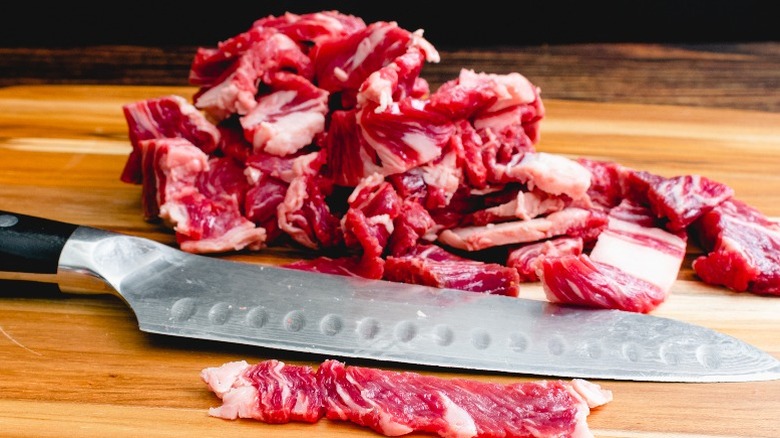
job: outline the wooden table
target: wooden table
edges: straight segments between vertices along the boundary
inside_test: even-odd
[[[538,148],[549,152],[609,159],[665,175],[698,173],[731,185],[739,197],[772,217],[780,214],[780,43],[744,45],[700,46],[622,45],[544,46],[442,52],[442,63],[423,71],[434,85],[454,77],[461,66],[496,73],[519,71],[540,86],[548,110]],[[132,313],[117,299],[107,296],[63,296],[52,287],[3,281],[0,290],[0,435],[12,437],[199,436],[377,436],[371,431],[351,424],[322,421],[314,425],[294,424],[271,426],[251,421],[223,421],[208,417],[207,409],[218,402],[199,380],[199,370],[231,360],[279,358],[292,363],[314,363],[321,358],[251,348],[149,336],[138,331]],[[193,48],[94,47],[75,49],[0,49],[0,122],[0,208],[110,229],[173,243],[170,232],[142,221],[139,187],[121,183],[118,178],[130,147],[120,105],[170,92],[191,96],[185,77]],[[777,437],[780,430],[780,381],[755,383],[689,384],[600,381],[616,395],[613,402],[592,412],[588,423],[598,437]],[[689,265],[697,250],[692,247],[670,297],[654,314],[700,324],[743,339],[780,358],[780,298],[733,293],[698,282]],[[299,252],[275,250],[227,257],[247,261],[279,263],[301,257]],[[506,382],[536,377],[419,370],[426,373]],[[541,300],[540,286],[529,283],[520,294]]]

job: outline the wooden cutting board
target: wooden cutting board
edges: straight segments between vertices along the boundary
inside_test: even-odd
[[[133,314],[113,296],[65,296],[51,287],[3,281],[0,290],[0,435],[12,437],[201,436],[274,436],[285,437],[378,436],[372,431],[352,424],[323,420],[316,424],[267,425],[252,421],[225,421],[209,417],[206,409],[219,403],[200,380],[199,370],[233,360],[258,361],[272,357],[292,363],[318,363],[322,358],[245,347],[150,336],[137,330]],[[171,232],[142,221],[139,187],[121,183],[118,178],[130,149],[121,105],[174,92],[189,99],[193,88],[95,86],[29,86],[0,89],[0,208],[114,230],[173,243]],[[738,197],[771,216],[780,215],[780,114],[694,108],[577,102],[549,100],[538,150],[610,160],[667,176],[696,173],[731,185]],[[602,385],[614,392],[614,402],[593,411],[587,421],[598,437],[776,437],[780,435],[780,381],[744,383],[696,384],[601,381]],[[700,324],[740,338],[780,358],[780,297],[764,297],[707,286],[698,281],[689,266],[697,250],[692,248],[670,296],[653,314]],[[236,254],[227,257],[251,262],[278,263],[306,256],[293,250],[274,249],[252,254]],[[504,382],[528,380],[535,377],[415,369],[423,373]],[[538,284],[528,284],[521,290],[524,297],[544,299]]]

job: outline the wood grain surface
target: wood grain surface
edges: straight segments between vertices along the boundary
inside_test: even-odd
[[[237,346],[153,336],[138,331],[133,315],[120,300],[111,296],[67,296],[48,285],[2,281],[0,293],[0,435],[11,437],[118,437],[377,436],[373,431],[347,423],[323,420],[316,424],[267,425],[252,421],[225,421],[209,417],[206,409],[219,403],[199,379],[200,369],[240,358],[252,362],[274,357],[292,363],[315,364],[324,358]],[[61,84],[14,86],[0,89],[0,209],[89,225],[173,243],[170,231],[142,221],[140,187],[121,183],[118,178],[130,149],[121,105],[170,93],[191,97],[192,87]],[[545,99],[547,110],[539,151],[611,160],[664,175],[701,174],[733,186],[738,197],[771,216],[780,216],[780,114],[761,111]],[[780,381],[739,383],[695,384],[600,381],[615,393],[613,402],[592,412],[587,421],[597,437],[777,437],[780,425]],[[710,327],[751,343],[780,359],[780,298],[736,293],[699,283],[689,266],[697,250],[692,247],[669,299],[652,313]],[[225,257],[248,262],[280,263],[309,255],[292,249],[270,249],[255,253],[230,254]],[[461,372],[388,365],[387,369],[410,369],[429,374],[504,382],[532,379],[536,377]],[[523,286],[521,296],[543,300],[538,283]]]
[[[541,88],[543,98],[589,101],[716,107],[780,112],[780,42],[751,42],[679,44],[593,43],[491,47],[461,47],[440,50],[441,63],[425,65],[421,75],[434,87],[455,77],[461,68],[496,73],[520,72]],[[197,46],[146,46],[108,45],[79,47],[0,47],[0,86],[31,84],[94,84],[186,86],[190,66]]]

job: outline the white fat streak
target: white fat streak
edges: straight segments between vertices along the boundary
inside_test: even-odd
[[[377,45],[384,40],[387,33],[391,29],[392,29],[398,26],[395,22],[391,22],[389,26],[379,26],[359,43],[354,54],[349,58],[347,60],[342,67],[345,77],[344,79],[338,78],[341,80],[346,80],[348,73],[353,71],[359,67],[371,53],[373,53]]]
[[[517,198],[506,203],[485,209],[485,211],[498,217],[504,218],[511,217],[517,217],[523,219],[530,219],[524,215],[525,210],[524,205],[521,206],[517,201],[523,198],[519,194]]]
[[[470,438],[476,436],[478,432],[474,420],[468,412],[450,399],[447,395],[442,392],[437,392],[444,407],[443,418],[449,429],[440,436],[446,438]]]
[[[263,172],[255,167],[250,166],[246,166],[245,170],[243,172],[248,182],[252,185],[256,185],[263,176]]]
[[[613,395],[612,391],[604,389],[599,385],[583,379],[574,379],[571,381],[572,385],[572,389],[576,392],[578,396],[586,402],[591,409],[608,403],[613,400]]]
[[[681,253],[685,253],[686,242],[681,238],[660,228],[654,227],[645,227],[635,223],[615,218],[614,216],[609,218],[608,230],[612,230],[619,231],[641,237],[651,238],[661,244],[663,244],[668,248],[670,252]]]
[[[204,109],[213,117],[218,121],[225,119],[232,113],[243,115],[248,113],[256,106],[257,102],[254,95],[257,90],[243,90],[239,88],[233,80],[239,73],[235,72],[230,75],[222,82],[214,86],[206,91],[197,98],[195,105],[198,108]]]
[[[596,243],[590,255],[591,260],[609,265],[619,269],[626,273],[655,285],[668,292],[677,278],[684,254],[685,242],[678,237],[659,229],[651,229],[628,222],[611,218],[609,228],[600,234]],[[675,249],[683,248],[678,257],[645,245],[638,241],[626,238],[611,231],[617,229],[630,232],[639,236],[657,237],[662,241],[673,245]]]
[[[388,234],[392,234],[394,230],[394,225],[392,220],[388,214],[383,214],[379,215],[373,216],[366,218],[369,225],[375,226],[379,225],[384,226],[388,233]]]
[[[585,295],[582,291],[577,283],[577,282],[567,279],[566,282],[570,290],[581,300],[585,300]]]
[[[436,63],[440,63],[440,56],[438,52],[432,44],[423,37],[424,29],[419,29],[412,33],[412,41],[411,46],[414,47],[419,48],[423,53],[427,62]]]
[[[532,192],[518,192],[516,199],[510,202],[514,207],[513,215],[521,219],[528,220],[539,215],[539,208],[544,200],[536,193]],[[563,208],[562,201],[559,210]]]
[[[293,90],[282,90],[263,96],[258,102],[253,111],[242,117],[242,125],[249,126],[267,120],[268,115],[280,112],[282,108],[294,100],[297,96],[297,92]]]
[[[421,133],[417,130],[411,130],[404,133],[401,138],[404,143],[420,154],[420,162],[426,162],[438,156],[440,152],[440,146],[436,144],[430,136]]]
[[[774,238],[780,240],[780,230],[776,229],[753,222],[749,221],[733,216],[729,216],[729,220],[732,221],[740,226],[745,227],[752,228],[758,232],[768,234]],[[778,219],[766,218],[769,220],[776,220]]]
[[[320,112],[296,112],[279,117],[273,122],[263,122],[259,124],[253,138],[253,146],[262,148],[267,153],[279,156],[283,156],[294,153],[305,146],[310,144],[316,134],[323,131],[325,126],[325,118]]]
[[[445,193],[446,202],[448,205],[452,197],[459,187],[462,176],[462,168],[456,165],[457,161],[457,155],[454,151],[445,155],[442,160],[434,164],[423,166],[421,168],[423,180],[427,185],[443,189]]]
[[[213,407],[208,410],[209,415],[220,418],[233,420],[239,418],[255,418],[256,414],[255,409],[258,405],[258,390],[254,387],[250,385],[232,389],[223,395],[223,404],[218,407]]]
[[[514,112],[509,111],[505,112],[491,113],[487,116],[483,116],[475,119],[473,124],[475,129],[480,130],[488,128],[498,129],[499,130],[506,126],[512,125],[518,121],[518,115]]]
[[[334,33],[338,32],[344,29],[344,24],[335,17],[331,15],[320,12],[316,12],[314,16],[320,24],[327,28]]]
[[[237,251],[246,247],[251,250],[258,250],[264,247],[266,238],[267,237],[265,228],[257,226],[247,219],[243,219],[240,224],[232,228],[225,233],[218,237],[209,239],[205,238],[198,240],[188,240],[181,243],[181,249],[188,252],[209,253],[231,251]]]
[[[369,404],[369,407],[363,407],[358,404],[341,385],[337,384],[335,389],[342,403],[347,406],[347,410],[360,416],[364,415],[373,411],[379,414],[379,427],[383,434],[387,436],[398,436],[407,434],[413,432],[413,428],[395,421],[393,416],[387,413],[385,409],[378,405],[366,391],[362,384],[358,382],[347,372],[346,377],[347,381],[356,387],[361,389],[362,400]],[[340,419],[344,420],[348,419],[345,411],[340,408],[336,408],[334,413],[338,414]],[[337,407],[334,403],[330,406]]]
[[[591,213],[586,210],[572,207],[552,213],[548,216],[525,220],[488,224],[484,226],[470,226],[444,230],[439,235],[438,240],[455,248],[472,251],[498,245],[536,241],[558,235],[567,229],[573,224],[586,220]]]
[[[582,165],[567,157],[560,155],[542,152],[524,154],[517,166],[507,166],[507,174],[527,183],[530,189],[537,187],[545,192],[556,195],[565,194],[576,200],[584,197],[591,183],[591,172]]]
[[[305,231],[293,225],[297,212],[302,208],[304,202],[308,197],[306,189],[306,181],[304,177],[297,177],[291,181],[286,193],[283,202],[278,205],[277,210],[278,224],[281,229],[286,232],[298,242],[307,247],[315,249],[319,246],[309,238]]]
[[[347,200],[349,204],[353,204],[356,200],[361,191],[369,187],[376,187],[384,181],[384,176],[376,172],[362,178],[355,187],[351,193]]]
[[[373,165],[371,159],[367,160],[368,156],[362,151],[361,156],[367,158],[363,160],[364,165],[364,169],[374,172],[380,172],[385,175],[403,172],[414,166],[427,162],[439,156],[441,149],[431,138],[418,132],[419,128],[409,127],[410,130],[402,134],[401,141],[421,155],[417,162],[408,162],[400,156],[394,154],[387,146],[384,142],[378,141],[371,136],[367,134],[364,128],[360,126],[362,138],[374,149],[382,164],[381,168]]]
[[[217,367],[212,367],[206,368],[201,371],[201,377],[211,391],[217,396],[222,398],[223,394],[235,386],[240,385],[245,381],[242,378],[243,374],[251,366],[244,360],[239,361],[229,362]]]
[[[577,412],[575,416],[575,428],[571,435],[572,438],[593,438],[594,436],[588,425],[587,420],[591,408],[605,404],[612,400],[612,391],[603,390],[597,385],[582,379],[573,379],[568,387],[569,392],[577,402]]]
[[[280,396],[281,396],[280,404],[283,406],[287,405],[288,401],[292,395],[289,383],[287,379],[283,375],[281,372],[285,365],[283,362],[277,362],[270,372],[271,376],[274,378],[281,390]]]
[[[536,89],[528,79],[519,73],[515,72],[507,74],[477,73],[471,69],[461,69],[458,80],[459,84],[468,87],[484,86],[486,83],[492,85],[492,90],[498,97],[497,101],[486,110],[489,112],[497,111],[511,106],[532,103],[536,98]]]

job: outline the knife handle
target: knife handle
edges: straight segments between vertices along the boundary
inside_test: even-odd
[[[78,225],[4,211],[0,210],[0,271],[36,274],[56,274],[61,252],[66,242]]]

